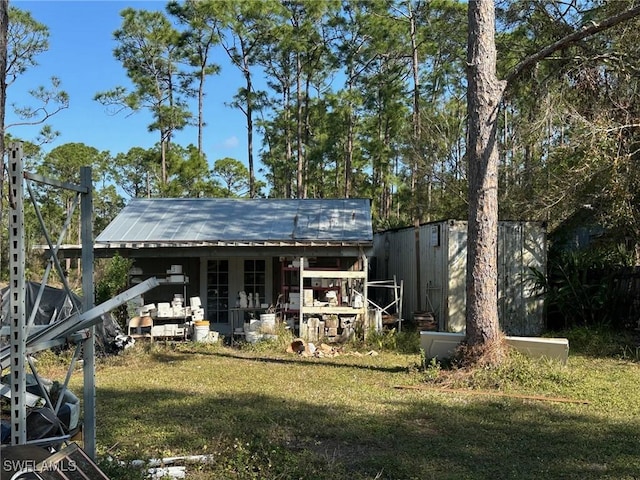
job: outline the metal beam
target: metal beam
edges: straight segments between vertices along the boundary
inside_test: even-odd
[[[25,363],[27,334],[26,330],[25,297],[25,247],[24,224],[24,173],[22,161],[23,152],[21,143],[13,142],[9,145],[9,183],[10,201],[9,217],[10,295],[10,342],[9,346],[10,354],[10,377],[11,397],[10,401],[11,419],[11,445],[24,445],[27,441],[26,422],[26,367]],[[7,368],[3,364],[2,369]]]
[[[48,178],[38,174],[28,172],[24,172],[24,177],[30,180],[38,182],[44,184],[56,187],[62,188],[80,193],[88,193],[88,189],[86,185],[79,185],[67,182],[63,182],[58,180]]]
[[[51,445],[68,439],[69,435],[27,442],[26,405],[29,401],[26,389],[27,365],[31,370],[42,390],[48,406],[58,412],[62,396],[54,406],[39,378],[34,363],[27,358],[29,353],[71,341],[76,343],[77,349],[65,380],[64,389],[67,385],[79,352],[83,355],[84,394],[82,403],[84,411],[84,443],[87,454],[94,459],[96,454],[95,437],[96,422],[95,413],[95,324],[101,321],[101,316],[158,285],[157,279],[151,278],[94,308],[94,281],[93,208],[91,167],[80,168],[81,185],[51,179],[24,171],[22,160],[22,143],[14,142],[9,145],[9,177],[10,217],[9,221],[10,289],[10,344],[0,350],[0,364],[3,370],[10,367],[11,444],[16,445],[34,443]],[[46,238],[50,257],[36,300],[35,312],[41,299],[51,268],[55,267],[75,308],[70,317],[41,328],[31,328],[35,318],[35,313],[26,321],[26,300],[24,214],[24,187],[26,183],[42,232]],[[68,214],[63,230],[55,246],[48,232],[30,183],[24,179],[77,192],[73,208]],[[81,206],[82,274],[83,304],[79,305],[72,294],[57,255],[67,230],[71,224],[73,212],[79,201]]]
[[[87,191],[81,195],[81,224],[82,256],[81,260],[83,300],[82,311],[86,312],[92,309],[95,303],[94,292],[94,266],[93,243],[93,220],[92,172],[91,167],[82,167],[80,173],[82,187]],[[96,417],[95,413],[96,407],[95,368],[95,326],[90,326],[90,336],[84,341],[83,356],[83,372],[84,382],[83,403],[84,417],[83,425],[84,431],[84,449],[91,459],[96,460]]]
[[[87,311],[80,314],[75,314],[65,319],[50,325],[28,337],[26,341],[26,348],[32,351],[36,351],[38,345],[63,339],[72,334],[96,324],[101,320],[100,316],[124,304],[128,301],[138,296],[159,285],[158,281],[155,277],[151,277],[111,299]],[[5,347],[0,352],[0,365],[3,369],[9,366],[9,359],[11,355],[11,348]]]

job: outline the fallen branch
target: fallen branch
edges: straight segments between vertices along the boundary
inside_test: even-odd
[[[530,400],[554,402],[566,403],[583,404],[588,405],[589,401],[557,397],[550,397],[539,395],[510,394],[502,392],[475,390],[458,389],[448,388],[434,387],[415,385],[409,385],[403,386],[393,386],[397,389],[422,390],[429,390],[438,392],[475,395],[494,396],[512,398],[526,400]]]

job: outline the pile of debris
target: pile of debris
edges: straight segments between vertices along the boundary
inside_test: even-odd
[[[341,347],[333,347],[325,343],[321,343],[318,347],[313,343],[307,342],[301,338],[295,338],[287,348],[287,353],[295,353],[304,357],[315,357],[319,358],[326,357],[335,357],[340,355],[344,352]]]
[[[322,342],[318,347],[313,343],[307,342],[301,338],[295,338],[286,349],[286,353],[297,354],[304,357],[314,357],[318,358],[331,357],[336,357],[342,355],[346,355],[363,356],[363,354],[358,352],[345,352],[341,346],[332,346]],[[365,355],[374,356],[378,355],[378,353],[372,350]]]

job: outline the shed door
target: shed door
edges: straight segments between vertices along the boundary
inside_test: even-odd
[[[206,277],[204,284],[206,289],[206,319],[212,323],[211,328],[225,335],[231,333],[232,328],[242,327],[242,322],[246,320],[248,316],[254,316],[259,314],[261,304],[270,303],[272,286],[270,262],[263,258],[259,259],[248,259],[236,257],[225,259],[207,259],[201,264],[206,267],[206,272],[202,272]],[[239,309],[239,291],[244,291],[251,300],[252,308]]]
[[[211,259],[207,261],[207,279],[206,283],[207,293],[207,303],[206,301],[207,314],[205,318],[211,322],[228,324],[229,320],[229,261],[225,259]]]

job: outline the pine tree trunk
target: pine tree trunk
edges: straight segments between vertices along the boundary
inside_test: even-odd
[[[472,347],[490,344],[499,338],[500,331],[498,322],[497,291],[498,177],[498,155],[496,139],[497,118],[499,106],[504,89],[504,82],[499,81],[496,74],[495,17],[493,0],[476,0],[468,3],[469,29],[467,61],[468,65],[468,91],[467,96],[468,110],[469,211],[467,257],[467,282],[466,343]]]

